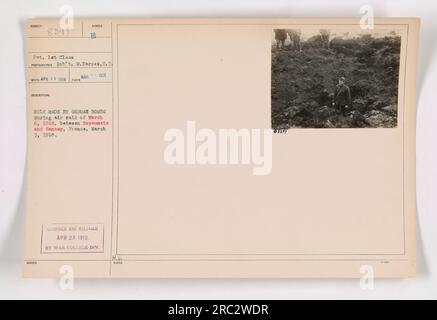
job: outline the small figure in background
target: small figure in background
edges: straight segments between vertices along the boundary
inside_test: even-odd
[[[302,50],[301,43],[301,30],[288,30],[287,33],[290,39],[292,49],[297,50],[295,51],[300,51]]]
[[[281,29],[276,29],[274,30],[275,34],[276,46],[277,49],[284,48],[285,44],[285,40],[287,39],[287,34],[285,30]]]

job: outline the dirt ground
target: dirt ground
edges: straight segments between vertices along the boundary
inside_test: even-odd
[[[345,40],[341,39],[334,39],[330,41],[328,48],[319,42],[317,38],[311,39],[304,43],[301,50],[297,50],[290,45],[280,48],[272,47],[272,129],[297,127],[318,128],[383,127],[396,127],[397,121],[397,106],[400,42],[400,38],[396,36],[377,38],[369,36],[363,36],[359,38]],[[333,92],[340,77],[344,77],[351,91],[352,103],[346,111],[346,116],[339,115],[332,105]]]

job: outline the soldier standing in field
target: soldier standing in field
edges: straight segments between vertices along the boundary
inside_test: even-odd
[[[287,35],[286,30],[278,29],[276,29],[274,30],[275,34],[276,45],[277,49],[284,48],[285,44],[285,40],[287,39]]]
[[[335,88],[333,100],[332,104],[336,109],[338,114],[343,114],[341,115],[346,116],[346,110],[351,104],[351,98],[350,89],[345,83],[346,81],[344,77],[340,77],[338,84]]]

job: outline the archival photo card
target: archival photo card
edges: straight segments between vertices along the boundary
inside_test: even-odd
[[[28,101],[26,201],[27,215],[23,272],[24,277],[64,277],[65,267],[73,271],[75,277],[146,278],[359,278],[369,269],[375,277],[413,277],[416,273],[415,123],[416,111],[416,70],[419,42],[419,20],[415,18],[375,19],[374,29],[363,29],[358,18],[328,19],[77,19],[72,30],[58,30],[58,19],[30,19],[27,25],[27,97]]]
[[[305,128],[393,128],[397,126],[399,74],[401,42],[401,37],[396,30],[349,30],[321,29],[317,30],[293,29],[275,29],[272,33],[272,71],[271,100],[272,129]]]

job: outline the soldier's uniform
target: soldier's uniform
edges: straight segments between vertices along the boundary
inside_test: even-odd
[[[345,116],[346,109],[345,106],[351,106],[351,98],[350,89],[347,85],[343,84],[338,84],[335,88],[333,102],[338,112]]]

